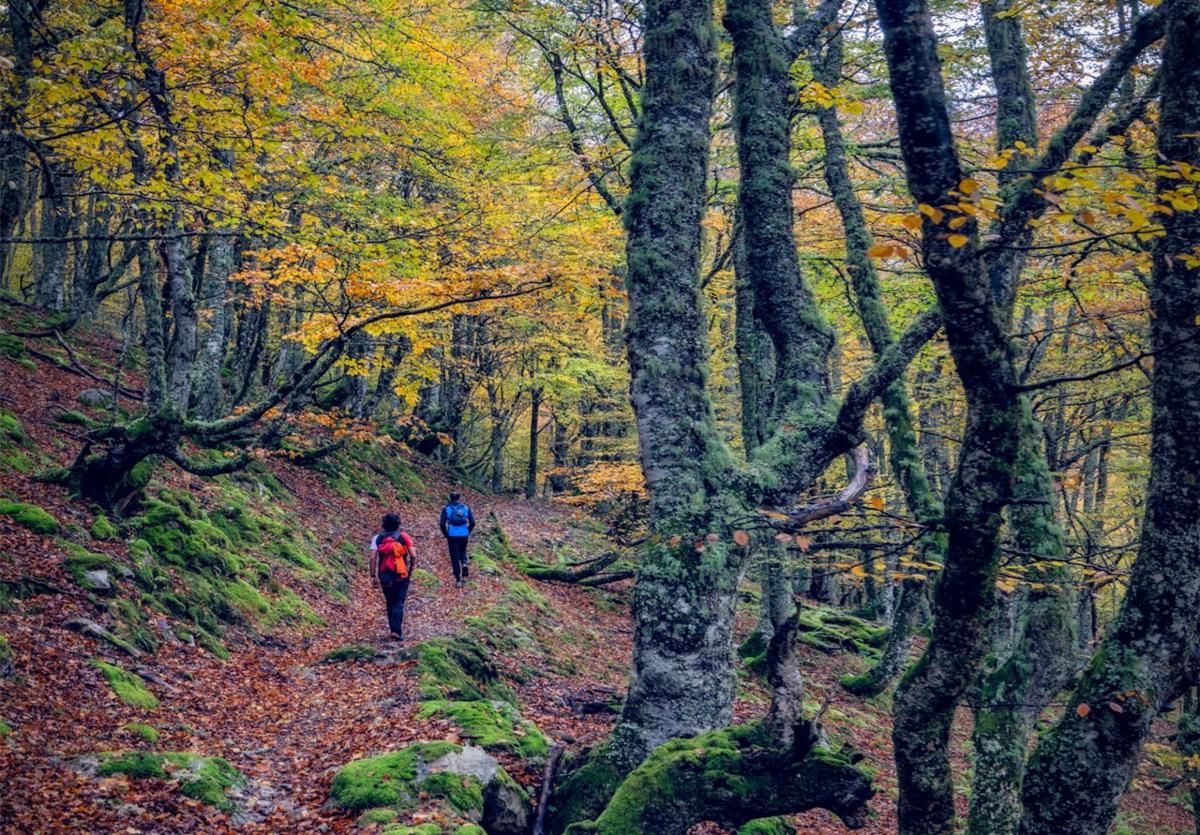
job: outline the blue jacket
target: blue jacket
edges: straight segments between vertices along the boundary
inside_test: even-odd
[[[475,526],[475,519],[471,510],[465,503],[459,502],[460,505],[466,508],[467,514],[467,523],[464,525],[452,525],[449,521],[449,517],[451,505],[448,505],[442,509],[439,524],[442,534],[447,537],[464,537],[469,535]]]

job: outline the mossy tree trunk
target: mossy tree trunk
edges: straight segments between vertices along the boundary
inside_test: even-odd
[[[1156,353],[1152,380],[1151,463],[1140,549],[1121,609],[1055,727],[1043,736],[1028,767],[1023,788],[1024,814],[1020,831],[1029,835],[1106,832],[1133,772],[1138,754],[1161,704],[1180,693],[1191,657],[1200,644],[1200,564],[1196,559],[1196,544],[1200,539],[1200,384],[1200,271],[1186,255],[1200,245],[1200,217],[1193,211],[1163,217],[1165,234],[1154,241],[1150,294],[1152,350]],[[1165,165],[1200,166],[1200,83],[1200,0],[1170,0],[1161,7],[1166,16],[1161,72],[1162,92],[1158,132],[1158,155]],[[1157,185],[1161,193],[1177,188],[1179,180],[1162,178]]]
[[[1014,548],[1028,566],[1022,577],[1032,585],[1015,593],[1016,624],[1015,639],[1008,645],[997,643],[991,655],[992,664],[983,673],[975,700],[974,773],[967,831],[979,835],[1015,835],[1022,815],[1020,796],[1029,740],[1038,716],[1053,697],[1066,685],[1079,667],[1070,572],[1063,563],[1065,552],[1062,532],[1056,520],[1054,497],[1040,427],[1023,398],[1020,450],[1015,465],[1014,503],[1008,510]]]
[[[662,742],[723,726],[732,718],[733,683],[730,677],[733,597],[740,574],[738,554],[723,543],[697,547],[716,519],[710,498],[727,492],[723,477],[730,467],[727,452],[719,442],[706,386],[707,354],[698,277],[711,113],[716,63],[711,7],[707,0],[660,1],[645,5],[645,82],[642,92],[642,116],[630,166],[632,189],[626,207],[629,313],[627,337],[632,399],[638,426],[640,455],[652,505],[652,531],[658,539],[644,556],[634,595],[634,665],[628,695],[614,741],[624,762],[633,767]]]

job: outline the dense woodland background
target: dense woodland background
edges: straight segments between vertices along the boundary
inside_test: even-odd
[[[1033,2],[724,0],[435,3],[9,0],[0,41],[0,278],[5,292],[2,347],[12,362],[54,362],[88,390],[89,403],[38,477],[113,519],[135,519],[164,478],[220,479],[273,463],[390,472],[392,460],[429,459],[471,489],[578,508],[598,520],[608,544],[586,559],[523,568],[537,580],[619,589],[633,605],[632,677],[610,739],[569,760],[555,785],[547,831],[676,833],[707,820],[730,829],[819,806],[861,825],[872,784],[856,753],[824,734],[797,667],[809,607],[843,611],[888,627],[867,667],[840,682],[850,696],[893,701],[899,832],[1106,833],[1149,738],[1175,745],[1179,786],[1200,803],[1200,258],[1200,1]],[[738,712],[740,658],[750,659],[771,699],[764,717]],[[759,611],[748,638],[737,620],[749,588]],[[963,751],[970,728],[969,791],[950,765]],[[108,347],[88,354],[81,333]]]

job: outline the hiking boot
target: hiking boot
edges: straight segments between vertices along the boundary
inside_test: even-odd
[[[469,565],[464,561],[462,568],[462,578],[465,579],[469,577]]]
[[[456,586],[457,588],[461,588],[464,586],[464,582],[461,578],[456,581]]]
[[[401,642],[404,640],[403,635],[393,632],[389,636],[390,640]]]

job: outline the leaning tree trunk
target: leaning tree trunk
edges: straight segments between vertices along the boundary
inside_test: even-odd
[[[860,200],[854,191],[845,144],[835,107],[821,109],[818,118],[824,142],[824,176],[842,221],[846,242],[846,261],[860,318],[876,356],[881,355],[896,343],[881,296],[877,272],[869,255],[872,239]],[[881,399],[890,448],[890,465],[899,483],[910,512],[925,530],[916,546],[917,559],[924,564],[941,564],[947,541],[937,527],[944,511],[928,480],[919,452],[913,417],[913,408],[905,382],[899,379],[886,389]],[[925,574],[913,569],[903,581],[895,605],[888,641],[878,662],[863,674],[845,677],[841,684],[854,693],[868,697],[882,692],[898,677],[909,656],[926,583]],[[824,55],[811,55],[816,79],[828,87],[836,86],[842,73],[842,41],[840,35],[829,42]]]
[[[1200,538],[1200,426],[1200,271],[1193,254],[1200,241],[1200,213],[1180,212],[1161,218],[1165,234],[1155,240],[1150,295],[1150,331],[1155,360],[1152,381],[1151,464],[1140,550],[1117,620],[1097,651],[1058,723],[1043,737],[1029,765],[1024,783],[1022,833],[1068,835],[1106,831],[1133,773],[1137,757],[1160,705],[1180,693],[1187,664],[1200,642],[1200,564],[1195,557]],[[1200,61],[1200,0],[1168,0],[1161,72],[1162,94],[1158,133],[1158,156],[1168,170],[1178,165],[1200,166]],[[1160,194],[1178,189],[1180,179],[1162,177],[1157,184]]]

